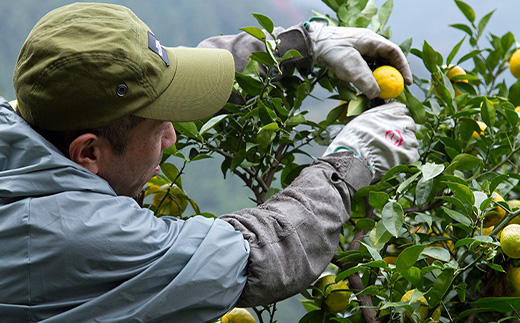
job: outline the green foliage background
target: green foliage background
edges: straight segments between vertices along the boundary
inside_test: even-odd
[[[517,151],[518,117],[513,108],[520,103],[520,86],[505,73],[509,56],[516,45],[514,35],[505,31],[498,34],[487,33],[488,20],[493,14],[459,1],[439,2],[460,14],[449,30],[458,36],[457,41],[443,41],[444,51],[426,35],[427,42],[392,38],[409,56],[416,83],[398,99],[407,103],[420,127],[418,133],[421,143],[421,161],[411,166],[401,166],[391,171],[380,184],[359,191],[353,210],[353,220],[346,225],[342,246],[351,249],[340,252],[332,267],[345,280],[359,274],[366,289],[353,287],[359,299],[371,294],[385,320],[399,321],[405,310],[415,310],[413,305],[398,302],[405,289],[417,288],[416,297],[425,295],[432,308],[441,304],[446,321],[446,308],[462,322],[468,316],[487,322],[500,316],[485,316],[491,307],[511,316],[510,306],[517,307],[517,299],[470,298],[475,310],[465,312],[466,298],[486,286],[480,275],[485,271],[490,279],[497,279],[513,262],[502,256],[496,235],[500,228],[517,215],[507,204],[494,202],[490,193],[496,190],[509,198],[518,198]],[[171,194],[183,204],[188,200],[195,212],[210,216],[242,207],[235,201],[247,201],[243,206],[255,205],[274,192],[269,189],[285,186],[304,164],[327,143],[326,129],[334,124],[343,107],[334,109],[337,99],[352,100],[352,92],[341,92],[332,74],[320,79],[318,86],[315,77],[327,72],[322,70],[312,77],[300,79],[296,76],[285,83],[257,79],[252,65],[250,70],[237,75],[237,90],[249,102],[244,106],[229,106],[239,120],[225,118],[175,126],[183,133],[178,148],[187,147],[180,151],[172,149],[164,157],[176,156],[176,166],[163,165],[164,177],[149,187],[151,195],[173,185],[184,188],[187,194]],[[149,24],[165,45],[194,45],[203,38],[221,33],[235,33],[238,27],[257,25],[269,30],[269,19],[256,16],[257,22],[251,17],[250,12],[263,12],[279,26],[287,15],[276,8],[276,1],[252,9],[246,1],[226,2],[226,7],[211,1],[195,8],[189,1],[177,1],[174,10],[160,10],[168,7],[167,1],[153,1],[154,5],[137,1],[120,1],[130,7]],[[0,65],[4,74],[7,66],[11,66],[30,26],[45,12],[64,3],[59,1],[34,2],[17,1],[26,5],[24,10],[15,9],[12,2],[0,3],[0,29],[14,31],[1,33],[4,54],[0,56]],[[335,100],[314,120],[304,104],[315,86],[326,90],[317,96],[333,95]],[[503,207],[509,216],[489,235],[482,234],[482,219],[495,207]],[[311,297],[304,293],[309,299],[305,309],[310,312],[301,322],[313,322],[318,314],[322,320],[349,322],[350,318],[341,318],[316,308]],[[286,156],[275,174],[276,180],[265,185],[271,162],[278,160],[276,153],[283,144],[303,160]],[[342,1],[326,0],[330,7],[338,13],[339,23],[357,26],[364,24],[363,19],[352,20]],[[470,73],[464,77],[468,84],[450,82],[445,75],[449,63],[461,64]],[[275,318],[282,322],[296,322],[303,314],[278,311]],[[485,122],[489,129],[478,138],[471,138],[472,131],[479,131],[477,120]],[[381,258],[394,254],[399,256],[395,266],[388,266]],[[0,92],[8,98],[12,97],[8,83],[2,80]],[[266,56],[256,56],[256,60],[267,65],[277,65]],[[215,129],[238,140],[229,145]],[[240,180],[245,180],[249,187],[257,185],[258,191],[251,195]],[[243,138],[240,129],[247,123],[252,133]],[[193,199],[191,192],[204,190],[207,184],[208,192]],[[361,307],[355,301],[348,310],[359,314]],[[197,178],[191,187],[180,180],[188,177]],[[301,140],[310,135],[317,145],[309,145]],[[220,186],[237,188],[223,196]],[[373,285],[379,272],[384,276],[376,289]],[[242,18],[238,20],[212,19],[216,16]],[[220,170],[226,175],[225,181],[210,181],[216,177],[221,178]],[[363,243],[353,248],[352,241],[363,238]],[[180,9],[196,12],[194,16],[182,14]],[[456,99],[454,88],[466,93]],[[233,209],[225,205],[221,210],[222,202],[232,201]],[[389,29],[380,29],[381,34],[391,36]],[[415,17],[399,15],[401,22]],[[299,151],[298,140],[307,147]],[[222,157],[205,160],[211,154]],[[249,146],[236,145],[241,139]],[[352,235],[371,232],[370,236]],[[347,1],[353,5],[364,1]],[[257,34],[254,27],[247,32]],[[192,209],[182,216],[191,216]],[[428,256],[436,261],[428,263]],[[395,1],[398,8],[403,2]]]

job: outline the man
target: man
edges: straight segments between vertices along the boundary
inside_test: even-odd
[[[357,189],[379,179],[389,167],[417,159],[415,127],[404,106],[396,103],[374,109],[351,122],[338,136],[322,158],[302,172],[292,185],[257,208],[242,210],[215,220],[198,217],[183,221],[168,217],[157,218],[148,210],[141,209],[133,199],[151,177],[159,173],[162,151],[175,143],[176,137],[171,121],[191,121],[211,116],[223,106],[231,94],[235,63],[229,51],[209,48],[223,47],[232,50],[238,69],[258,43],[246,35],[225,36],[207,40],[197,49],[163,47],[146,25],[129,10],[120,6],[88,3],[71,5],[54,10],[41,19],[31,32],[21,50],[14,74],[17,113],[2,98],[0,112],[0,245],[0,317],[7,322],[203,322],[214,320],[236,305],[249,306],[269,303],[294,295],[308,286],[326,267],[337,245],[342,224],[348,219],[351,197]],[[306,59],[296,64],[321,64],[374,97],[379,90],[360,55],[372,54],[400,68],[409,84],[411,76],[404,56],[394,44],[365,30],[329,27],[321,22],[278,31],[283,46],[299,49]],[[404,141],[398,147],[383,139],[387,129],[400,130]]]

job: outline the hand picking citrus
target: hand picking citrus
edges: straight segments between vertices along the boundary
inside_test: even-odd
[[[317,302],[319,306],[325,307],[328,310],[332,312],[342,312],[346,309],[349,304],[350,296],[350,291],[348,291],[348,287],[347,283],[342,280],[336,282],[336,276],[331,274],[322,277],[316,282],[315,287],[322,291],[322,298]],[[317,293],[312,293],[315,295]]]
[[[420,316],[420,322],[424,322],[427,318],[428,310],[428,304],[424,296],[422,296],[411,303],[419,303],[420,305],[417,311]],[[401,298],[401,302],[408,302],[412,299],[412,295],[415,289],[407,291]],[[433,313],[431,318],[435,322],[439,321],[441,312],[441,311],[439,306]],[[406,311],[405,314],[410,321],[415,322],[412,318],[412,314],[410,311]]]
[[[236,307],[237,308],[234,308],[223,316],[222,315],[221,322],[224,323],[254,323],[256,322],[252,314],[244,308],[240,308]]]
[[[500,245],[504,254],[511,258],[516,259],[520,258],[520,224],[508,224],[503,230],[501,234],[500,241]]]
[[[520,78],[520,49],[517,49],[512,55],[509,61],[509,67],[511,72],[514,77],[519,78]]]
[[[399,71],[395,68],[391,66],[385,65],[377,68],[373,71],[373,75],[375,79],[381,90],[379,98],[384,99],[391,99],[395,98],[403,91],[404,87],[404,81],[403,77]]]

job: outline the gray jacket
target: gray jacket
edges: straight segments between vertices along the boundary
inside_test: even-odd
[[[107,182],[66,158],[53,146],[39,135],[11,109],[5,100],[0,99],[0,261],[0,317],[9,322],[195,322],[213,321],[235,305],[248,306],[264,304],[284,299],[303,290],[326,268],[337,247],[340,229],[348,217],[351,197],[356,190],[369,183],[372,175],[366,166],[349,152],[337,153],[315,161],[287,188],[257,208],[246,209],[214,219],[196,217],[183,221],[168,217],[156,218],[149,210],[141,209],[131,198],[116,196]]]

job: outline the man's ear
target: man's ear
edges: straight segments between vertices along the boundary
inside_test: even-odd
[[[100,167],[100,162],[102,162],[102,155],[106,149],[106,145],[105,141],[96,135],[91,133],[86,133],[79,136],[74,140],[72,142],[69,147],[69,155],[71,160],[81,166],[87,169],[93,173],[98,174]]]

